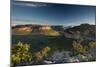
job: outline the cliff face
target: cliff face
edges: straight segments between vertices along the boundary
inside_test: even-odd
[[[79,25],[81,26],[76,26],[69,28],[65,29],[64,31],[64,35],[66,38],[70,38],[77,39],[81,41],[83,41],[85,38],[86,42],[87,40],[91,41],[95,41],[96,37],[96,26],[94,25],[84,24]]]
[[[12,29],[12,33],[16,33],[16,34],[20,33],[18,34],[27,33],[31,33],[32,32],[32,28],[30,27],[19,27],[21,28],[16,28]]]
[[[59,32],[53,29],[52,26],[42,25],[18,25],[13,27],[12,28],[12,33],[17,34],[21,34],[32,33],[36,33],[44,35],[53,35],[51,36],[59,35]]]

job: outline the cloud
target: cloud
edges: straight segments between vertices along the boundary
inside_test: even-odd
[[[25,6],[34,7],[38,7],[47,6],[47,4],[41,3],[37,2],[39,3],[35,2],[29,2],[19,1],[15,1],[11,4],[16,5]]]
[[[14,16],[12,16],[11,19],[11,25],[13,26],[14,25],[18,25],[29,24],[33,24],[46,25],[51,25],[51,23],[50,22],[45,20],[45,21],[38,20],[32,19],[26,18],[28,19],[18,18]]]

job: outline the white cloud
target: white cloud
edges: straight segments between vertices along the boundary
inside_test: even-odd
[[[41,3],[37,2],[39,3],[33,2],[26,2],[22,1],[24,2],[20,1],[22,2],[18,1],[15,1],[11,4],[15,5],[28,6],[32,7],[36,7],[47,6],[47,4]]]

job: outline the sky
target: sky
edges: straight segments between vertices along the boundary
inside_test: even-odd
[[[67,26],[72,25],[70,26],[77,25],[87,23],[91,24],[95,24],[95,20],[96,8],[95,6],[91,6],[87,5],[89,6],[83,5],[85,6],[79,5],[63,4],[46,3],[32,2],[15,1],[13,1],[15,0],[13,0],[11,6],[11,23],[12,25],[27,24],[34,24],[49,25],[63,25]]]

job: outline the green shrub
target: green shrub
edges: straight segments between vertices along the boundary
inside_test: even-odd
[[[92,42],[89,42],[89,48],[91,49],[96,48],[96,43],[94,41],[90,41]]]
[[[85,54],[85,48],[84,48],[82,44],[81,46],[81,44],[76,42],[75,40],[72,45],[73,45],[74,52],[83,54],[84,52]]]
[[[50,47],[46,46],[48,47],[45,47],[40,51],[35,54],[35,57],[36,61],[42,60],[43,58],[47,57],[49,51],[51,50]]]
[[[28,44],[24,44],[20,42],[12,48],[12,52],[11,59],[13,64],[16,65],[20,63],[31,61],[32,57],[31,53],[29,52],[30,48],[30,45]]]

